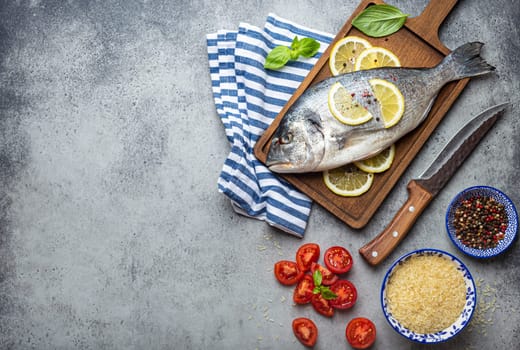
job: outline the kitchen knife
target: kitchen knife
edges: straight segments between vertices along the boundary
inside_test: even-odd
[[[416,179],[411,180],[407,185],[408,195],[407,200],[390,223],[381,233],[368,243],[359,249],[360,253],[368,263],[375,266],[384,260],[397,246],[404,238],[422,212],[448,181],[496,121],[504,112],[509,103],[505,103],[489,108],[474,118],[458,131],[424,173]]]

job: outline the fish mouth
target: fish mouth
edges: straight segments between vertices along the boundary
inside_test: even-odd
[[[277,159],[269,156],[265,163],[269,170],[276,173],[299,173],[306,172],[306,170],[302,169],[295,165],[295,163],[288,159],[284,158],[279,158]]]
[[[281,158],[276,157],[271,154],[269,154],[265,164],[269,169],[270,170],[274,172],[287,172],[291,170],[291,163],[289,160]]]
[[[287,163],[281,162],[279,163],[271,163],[267,164],[268,167],[270,171],[278,173],[287,173],[294,172],[294,170],[291,163]]]
[[[290,172],[292,168],[292,162],[281,152],[279,148],[272,145],[267,157],[265,164],[271,171],[281,173],[285,173]]]

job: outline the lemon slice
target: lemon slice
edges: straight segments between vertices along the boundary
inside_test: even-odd
[[[358,125],[366,122],[372,118],[372,114],[368,110],[352,97],[352,96],[341,83],[337,82],[331,86],[328,96],[328,105],[330,111],[336,119],[345,124],[352,125]]]
[[[389,128],[397,124],[403,116],[405,108],[405,102],[402,94],[396,85],[388,81],[381,79],[371,79],[369,82],[372,88],[372,91],[379,103],[385,128]]]
[[[354,68],[356,71],[382,67],[399,67],[401,66],[400,62],[398,58],[395,54],[388,50],[384,48],[380,47],[370,47],[360,53],[355,63],[355,67]]]
[[[344,166],[323,172],[323,179],[325,184],[331,191],[340,196],[351,197],[359,196],[368,191],[372,184],[374,176],[373,174],[362,171],[352,164],[348,164]]]
[[[360,161],[354,163],[357,167],[366,172],[373,173],[380,173],[385,171],[390,168],[393,162],[395,155],[395,145],[391,145],[390,147],[384,150],[378,154],[370,158]]]
[[[354,71],[354,66],[360,53],[372,45],[365,39],[355,36],[346,36],[335,43],[332,49],[329,60],[329,67],[332,74],[334,76]]]

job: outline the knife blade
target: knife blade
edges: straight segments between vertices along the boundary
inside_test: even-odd
[[[502,116],[509,103],[504,103],[492,107],[484,111],[464,125],[452,138],[427,169],[417,178],[410,181],[407,186],[408,198],[387,227],[376,237],[358,250],[367,262],[374,266],[382,262],[399,244],[405,237],[423,211],[449,180],[468,156],[494,124],[498,118]]]

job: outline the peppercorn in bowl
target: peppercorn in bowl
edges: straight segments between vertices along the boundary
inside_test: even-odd
[[[515,239],[518,231],[518,214],[512,201],[502,192],[495,188],[487,186],[474,186],[466,189],[457,194],[449,204],[446,215],[446,226],[449,237],[456,247],[465,254],[477,258],[488,258],[496,256],[508,249]]]

